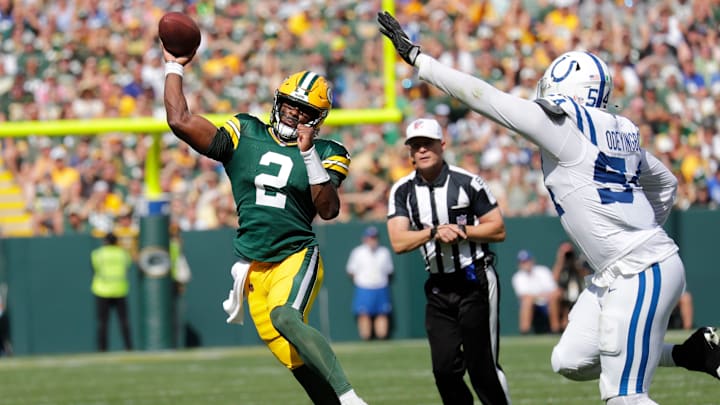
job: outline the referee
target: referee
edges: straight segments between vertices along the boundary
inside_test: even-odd
[[[442,156],[445,146],[439,123],[432,119],[417,119],[406,128],[406,144],[416,168],[414,172],[396,182],[391,189],[388,207],[388,229],[391,245],[396,253],[405,253],[420,247],[429,276],[425,284],[426,305],[425,325],[431,351],[433,372],[438,390],[444,404],[461,405],[473,403],[473,396],[463,379],[466,369],[475,392],[483,404],[501,405],[510,403],[506,378],[498,363],[499,333],[498,309],[499,299],[499,284],[488,243],[504,241],[505,237],[504,221],[495,199],[481,178],[458,167],[447,165]]]

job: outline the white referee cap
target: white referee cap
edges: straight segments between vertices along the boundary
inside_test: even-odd
[[[407,144],[410,139],[420,137],[438,140],[442,140],[442,130],[439,123],[435,119],[421,118],[410,123],[406,129],[406,139],[405,143]]]

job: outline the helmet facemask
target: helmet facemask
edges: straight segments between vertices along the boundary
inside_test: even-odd
[[[280,93],[276,91],[275,99],[271,115],[271,123],[276,135],[286,142],[290,142],[297,139],[297,125],[307,125],[315,128],[315,135],[319,130],[319,126],[322,122],[327,114],[320,110],[306,103]],[[287,114],[283,114],[283,106],[298,110],[296,118]],[[296,120],[294,125],[284,122],[290,120]],[[309,117],[305,123],[302,116]]]
[[[270,118],[270,123],[276,135],[285,142],[294,142],[297,138],[297,125],[306,125],[315,128],[315,136],[319,130],[319,127],[327,116],[332,105],[332,93],[329,83],[321,76],[313,72],[303,71],[292,75],[286,79],[276,91],[274,102]]]
[[[537,90],[537,97],[540,98],[555,94],[563,95],[571,98],[581,105],[600,108],[606,108],[613,87],[612,78],[606,64],[596,56],[588,52],[581,52],[573,51],[564,54],[554,60],[547,69],[538,83]]]

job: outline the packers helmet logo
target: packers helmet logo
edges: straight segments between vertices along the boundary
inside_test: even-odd
[[[332,105],[333,101],[333,93],[332,88],[328,83],[326,90],[326,97],[330,105]]]

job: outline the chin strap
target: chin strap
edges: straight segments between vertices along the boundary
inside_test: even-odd
[[[281,139],[286,142],[292,142],[297,140],[296,130],[289,127],[278,120],[273,127],[275,131],[277,136]],[[284,134],[289,131],[289,135]]]

